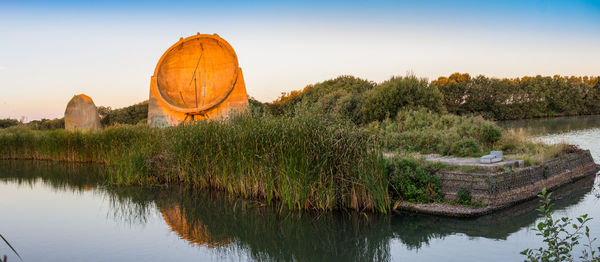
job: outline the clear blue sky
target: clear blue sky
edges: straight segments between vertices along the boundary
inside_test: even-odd
[[[25,116],[28,120],[62,117],[67,102],[74,94],[85,93],[92,97],[97,105],[121,107],[148,99],[150,77],[159,58],[166,49],[180,38],[197,33],[218,33],[235,48],[244,74],[248,93],[262,101],[271,101],[284,92],[302,88],[307,84],[325,80],[344,74],[350,74],[380,82],[394,75],[404,75],[408,72],[431,79],[457,72],[503,77],[516,77],[526,75],[600,75],[600,1],[296,1],[220,1],[216,2],[108,1],[5,1],[0,2],[0,118]]]

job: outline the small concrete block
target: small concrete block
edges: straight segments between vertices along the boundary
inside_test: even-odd
[[[494,155],[485,155],[480,158],[480,163],[494,163],[502,161],[502,158]]]
[[[482,156],[480,159],[480,163],[494,163],[499,162],[503,160],[503,155],[502,151],[491,151],[489,155]]]
[[[503,152],[501,151],[491,151],[490,154],[491,155],[501,158],[503,157]]]

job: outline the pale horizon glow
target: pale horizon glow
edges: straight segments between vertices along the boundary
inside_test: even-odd
[[[91,96],[97,106],[123,107],[148,99],[150,79],[157,61],[165,50],[179,39],[197,33],[217,33],[230,43],[236,51],[244,75],[248,94],[263,102],[272,101],[284,92],[301,89],[307,85],[343,75],[352,75],[377,82],[383,81],[394,75],[404,75],[408,72],[431,80],[457,72],[494,77],[519,77],[527,75],[555,75],[600,76],[600,3],[592,1],[505,1],[481,3],[477,1],[426,1],[421,4],[388,2],[320,2],[292,3],[268,2],[258,3],[232,2],[220,5],[196,3],[167,4],[156,2],[99,2],[90,4],[62,1],[50,3],[33,2],[0,3],[0,118],[20,118],[24,115],[27,120],[62,117],[67,103],[73,95],[83,93]]]

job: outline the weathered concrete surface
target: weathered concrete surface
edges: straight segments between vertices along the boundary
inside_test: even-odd
[[[440,215],[462,217],[477,216],[485,214],[537,197],[543,188],[551,190],[575,181],[584,177],[597,174],[600,169],[600,165],[594,163],[589,150],[572,153],[546,161],[539,165],[517,169],[513,171],[477,174],[466,173],[455,171],[442,171],[438,173],[444,195],[447,200],[456,200],[458,190],[467,189],[474,199],[488,205],[484,207],[474,208],[439,203],[429,204],[416,204],[403,202],[398,204],[399,209],[419,212]]]
[[[154,74],[151,78],[148,120],[149,126],[172,126],[188,120],[216,119],[225,117],[233,111],[243,110],[248,105],[248,101],[242,71],[238,64],[237,55],[231,46],[223,39],[217,35],[199,34],[180,40],[168,49],[159,60],[155,69]]]
[[[439,162],[451,165],[460,166],[468,166],[477,168],[479,170],[485,170],[490,172],[494,172],[500,170],[505,167],[515,168],[524,167],[524,160],[515,160],[505,159],[501,161],[492,163],[481,163],[479,158],[462,158],[444,157],[437,155],[433,154],[431,155],[426,155],[425,157],[427,161],[435,162]]]
[[[64,116],[65,124],[65,129],[70,130],[92,130],[96,131],[101,129],[100,118],[96,107],[94,103],[90,97],[84,94],[74,96],[67,105]]]

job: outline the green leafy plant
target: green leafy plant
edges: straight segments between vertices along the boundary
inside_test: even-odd
[[[465,205],[470,205],[472,201],[472,197],[470,193],[467,189],[462,188],[458,190],[457,195],[459,202]]]
[[[577,224],[571,218],[565,217],[558,219],[552,218],[553,210],[552,212],[551,194],[544,188],[539,196],[542,205],[537,209],[543,219],[533,230],[537,232],[536,235],[542,236],[546,245],[537,249],[525,249],[520,253],[527,256],[527,261],[574,261],[572,253],[575,246],[579,246],[584,235],[587,241],[583,245],[585,248],[582,254],[579,258],[585,261],[600,261],[598,254],[592,245],[596,238],[591,239],[589,227],[585,224],[592,219],[585,214],[576,218]],[[600,247],[597,247],[598,251],[600,251]]]
[[[390,179],[390,190],[392,198],[404,200],[411,202],[427,203],[441,201],[443,197],[441,190],[441,184],[435,173],[440,169],[440,164],[427,163],[423,163],[411,158],[402,158],[395,161],[391,161],[388,167]]]
[[[503,167],[502,170],[503,172],[510,173],[514,172],[514,170],[510,167]]]

